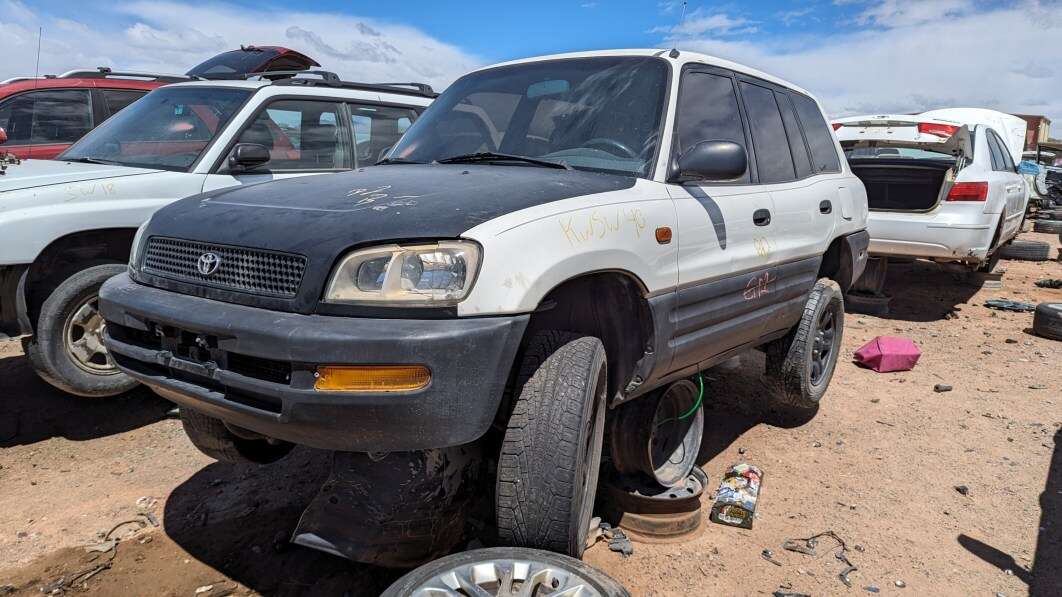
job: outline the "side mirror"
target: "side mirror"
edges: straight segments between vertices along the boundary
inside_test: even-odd
[[[233,149],[228,160],[228,167],[231,172],[240,172],[254,169],[270,161],[270,153],[268,148],[263,145],[254,143],[238,143]]]
[[[8,140],[8,138],[5,130],[1,127],[0,128],[0,144],[5,144]]]
[[[731,141],[712,140],[700,142],[689,148],[678,157],[672,169],[671,180],[675,182],[690,180],[725,181],[737,179],[744,175],[748,167],[748,156],[746,150],[740,145]]]

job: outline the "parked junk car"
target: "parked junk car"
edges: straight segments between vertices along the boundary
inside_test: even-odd
[[[985,109],[942,109],[914,115],[887,115],[855,116],[832,121],[851,168],[866,186],[870,213],[868,227],[871,237],[870,252],[872,256],[902,256],[964,263],[976,269],[991,270],[999,257],[998,249],[1018,235],[1026,211],[1029,191],[1015,164],[1021,159],[1025,125],[1020,118]],[[887,260],[872,260],[872,267],[885,267]],[[867,279],[884,279],[869,272]]]
[[[466,494],[482,458],[498,464],[484,473],[496,484],[496,521],[502,543],[543,548],[577,556],[584,550],[599,475],[605,418],[754,346],[766,349],[769,372],[782,386],[779,405],[811,414],[828,387],[839,352],[843,322],[842,293],[861,272],[866,258],[866,200],[813,96],[788,82],[725,60],[674,50],[626,50],[568,54],[504,63],[460,77],[417,121],[378,167],[357,172],[206,192],[159,210],[138,232],[128,272],[105,282],[100,294],[108,347],[119,368],[180,405],[186,432],[203,452],[218,459],[269,463],[298,443],[334,451],[333,474],[301,520],[294,541],[375,565],[409,566],[448,551],[459,538]]]
[[[23,336],[26,353],[40,376],[61,389],[83,396],[107,396],[129,389],[137,383],[114,367],[102,342],[103,320],[97,312],[97,289],[106,278],[124,271],[135,230],[158,208],[178,199],[205,191],[309,174],[342,171],[374,164],[396,141],[435,95],[428,86],[346,83],[332,73],[321,71],[277,80],[203,81],[175,84],[155,90],[82,138],[56,161],[30,160],[6,167],[0,186],[0,335]]]
[[[21,159],[53,159],[92,129],[150,91],[168,83],[192,80],[187,76],[158,74],[138,72],[117,72],[105,67],[90,70],[73,70],[57,76],[11,78],[0,82],[0,127],[7,138],[0,150]]]
[[[93,128],[150,91],[166,84],[203,78],[207,79],[240,77],[248,73],[306,70],[320,65],[310,57],[287,48],[270,46],[243,46],[238,50],[221,53],[193,68],[185,76],[129,71],[117,71],[107,67],[73,70],[57,76],[19,77],[0,82],[0,127],[8,138],[1,150],[20,159],[53,159]]]

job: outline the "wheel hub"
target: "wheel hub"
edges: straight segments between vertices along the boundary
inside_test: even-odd
[[[64,346],[73,363],[87,372],[98,375],[117,374],[119,371],[110,358],[103,341],[106,324],[98,308],[98,296],[93,295],[72,312],[64,327]]]
[[[830,306],[822,312],[817,323],[811,350],[811,373],[810,377],[811,383],[816,385],[821,382],[824,374],[827,370],[833,354],[836,335],[836,307]]]
[[[486,559],[456,566],[441,572],[414,589],[411,594],[415,597],[423,597],[477,595],[487,596],[526,597],[545,595],[556,597],[604,597],[593,584],[575,572],[542,562],[519,559]]]

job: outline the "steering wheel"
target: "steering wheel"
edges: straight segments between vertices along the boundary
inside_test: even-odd
[[[582,145],[591,149],[595,145],[607,152],[621,157],[636,158],[638,154],[624,144],[616,140],[602,137],[598,137],[589,140]],[[618,150],[623,153],[618,153],[615,151],[610,151],[609,148]]]

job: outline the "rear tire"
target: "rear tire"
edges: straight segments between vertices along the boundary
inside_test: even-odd
[[[179,411],[184,430],[195,447],[208,456],[222,462],[237,463],[269,464],[286,456],[294,445],[286,442],[273,443],[260,439],[246,439],[238,437],[229,430],[222,421],[191,409],[183,407]]]
[[[544,549],[579,558],[585,549],[600,468],[607,392],[606,352],[600,339],[561,331],[541,331],[528,344],[518,377],[518,395],[505,433],[497,470],[496,513],[499,538],[503,544]]]
[[[1062,341],[1062,303],[1042,303],[1037,306],[1034,314],[1033,327],[1033,332],[1042,337],[1055,340]]]
[[[86,268],[62,279],[43,302],[39,310],[35,335],[22,343],[30,362],[40,378],[64,392],[85,397],[107,397],[123,393],[135,387],[139,383],[123,373],[114,365],[102,344],[102,334],[105,326],[98,310],[98,290],[106,280],[125,271],[125,266],[120,264],[103,264]]]
[[[1062,220],[1036,220],[1033,224],[1033,231],[1039,233],[1059,234],[1062,233]]]
[[[780,384],[778,399],[783,407],[806,412],[816,410],[827,389],[835,369],[843,337],[844,315],[844,302],[839,285],[834,280],[820,279],[813,288],[808,298],[800,321],[786,336],[767,345],[766,356],[767,374]]]

